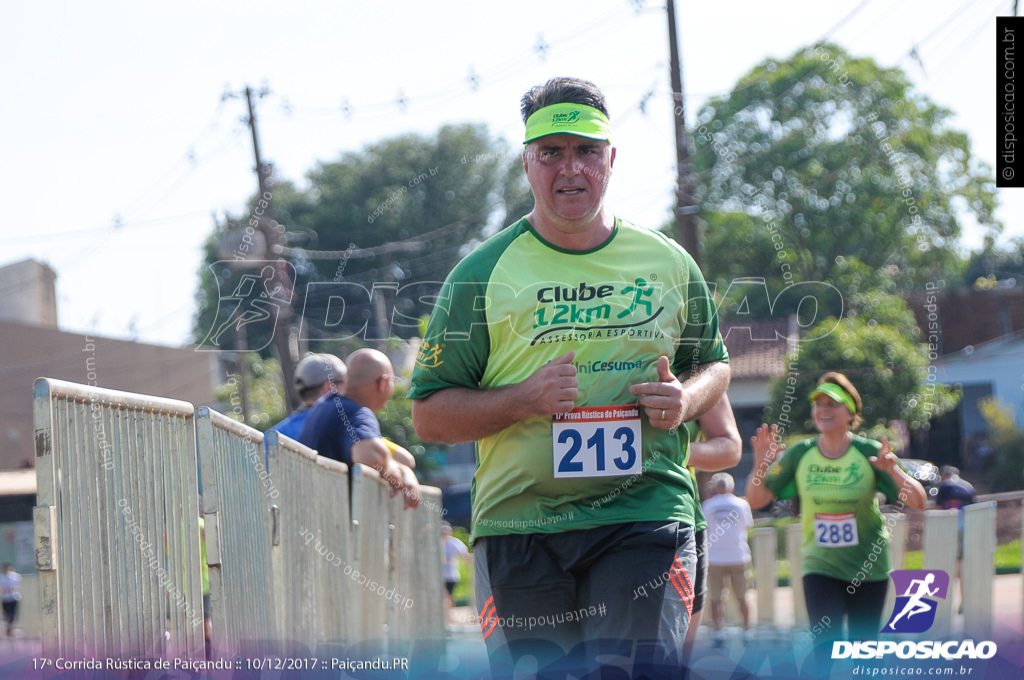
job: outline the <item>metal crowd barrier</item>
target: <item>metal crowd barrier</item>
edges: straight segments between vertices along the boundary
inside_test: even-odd
[[[275,501],[278,509],[274,511],[276,526],[273,539],[274,583],[273,597],[280,621],[282,640],[313,650],[317,639],[317,625],[319,608],[317,580],[317,561],[324,558],[317,552],[322,540],[317,522],[323,508],[319,506],[316,494],[317,452],[274,431],[266,433],[270,478],[280,489],[280,497]]]
[[[347,466],[336,460],[318,458],[315,478],[316,492],[320,507],[317,512],[317,527],[323,548],[315,562],[318,588],[317,641],[351,640],[358,639],[359,627],[359,611],[355,604],[355,588],[357,584],[351,577],[352,572],[350,540],[349,479]]]
[[[771,527],[753,529],[752,550],[752,557],[757,587],[756,597],[757,609],[757,624],[775,624],[775,595],[777,580],[777,548],[776,529]],[[770,584],[767,588],[761,584]]]
[[[270,651],[266,643],[278,637],[278,619],[273,605],[271,550],[271,507],[275,489],[264,464],[263,433],[205,407],[196,410],[196,426],[201,474],[207,562],[209,566],[212,634],[212,647],[222,654],[245,654],[261,656]]]
[[[43,655],[70,658],[204,658],[200,517],[200,478],[214,655],[259,655],[316,649],[321,643],[378,641],[393,650],[412,640],[443,640],[445,628],[441,541],[441,492],[424,486],[421,507],[409,511],[374,470],[358,465],[351,469],[273,431],[264,435],[206,407],[195,409],[188,403],[42,379],[34,385],[38,496],[34,519],[42,607]]]
[[[786,526],[784,530],[785,534],[785,549],[790,561],[790,576],[789,580],[791,588],[794,613],[794,624],[799,627],[810,625],[806,607],[806,601],[803,588],[802,573],[802,561],[800,550],[803,539],[803,530],[801,522],[797,522]]]
[[[925,512],[923,543],[923,568],[929,570],[942,570],[949,574],[951,589],[955,586],[957,570],[957,560],[958,510],[930,510]],[[949,592],[946,598],[938,600],[936,610],[934,623],[928,632],[937,639],[950,634],[951,627],[953,592]]]
[[[360,612],[360,640],[387,640],[388,609],[386,596],[377,592],[379,586],[384,585],[386,594],[389,577],[389,554],[392,543],[392,525],[389,510],[390,487],[374,469],[358,464],[350,469],[352,496],[352,571],[348,576],[355,582],[354,593],[355,608]],[[408,568],[417,568],[410,564]]]
[[[962,571],[964,632],[978,640],[990,639],[993,631],[993,606],[995,567],[997,505],[994,501],[969,505],[964,508],[963,554]],[[952,593],[946,598],[952,600]]]
[[[887,513],[883,515],[886,521],[890,536],[889,543],[891,566],[893,570],[904,569],[908,526],[907,516],[902,513]],[[897,594],[894,588],[889,588],[883,613],[888,613],[895,607]]]
[[[199,498],[196,471],[196,440],[192,404],[75,384],[51,379],[38,379],[34,385],[34,423],[36,436],[37,502],[34,512],[36,566],[40,573],[43,655],[71,658],[166,657],[197,659],[204,656],[200,571]]]
[[[391,543],[390,581],[393,585],[388,591],[388,627],[390,637],[394,642],[443,638],[445,629],[444,593],[441,586],[444,580],[441,527],[442,514],[440,489],[422,486],[420,506],[415,510],[404,510],[404,500],[400,494],[391,499],[390,513],[394,527]]]

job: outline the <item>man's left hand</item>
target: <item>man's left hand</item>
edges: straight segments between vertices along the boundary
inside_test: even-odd
[[[639,404],[643,406],[650,423],[655,428],[666,430],[674,430],[681,424],[686,396],[681,383],[671,371],[668,357],[663,355],[658,358],[657,367],[659,382],[640,383],[630,387],[630,393],[639,396]]]

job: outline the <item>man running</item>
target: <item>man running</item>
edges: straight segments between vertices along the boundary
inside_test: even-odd
[[[583,668],[612,663],[639,672],[679,669],[693,596],[695,483],[686,468],[688,437],[681,424],[699,417],[719,400],[729,383],[728,356],[719,333],[717,313],[702,275],[690,255],[668,237],[615,217],[603,202],[615,158],[604,94],[589,81],[558,77],[525,93],[521,111],[526,127],[523,163],[535,201],[533,211],[481,245],[452,270],[436,302],[413,377],[413,421],[422,440],[454,443],[476,440],[479,465],[473,483],[473,534],[477,594],[482,629],[495,677],[503,677],[520,656],[530,654],[541,665],[567,663]],[[632,598],[634,590],[657,577],[666,581],[655,597]]]

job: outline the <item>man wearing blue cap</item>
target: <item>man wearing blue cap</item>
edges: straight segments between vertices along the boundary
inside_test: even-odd
[[[521,111],[526,127],[523,162],[535,201],[534,210],[481,245],[452,270],[430,318],[412,379],[413,419],[420,438],[430,441],[477,442],[478,467],[473,484],[473,537],[480,622],[496,677],[527,653],[543,668],[566,664],[574,668],[613,663],[637,672],[679,667],[693,599],[695,495],[687,463],[688,437],[679,424],[699,417],[719,400],[729,383],[729,368],[713,301],[694,259],[673,240],[614,216],[604,203],[615,156],[604,95],[591,82],[558,77],[525,93]]]

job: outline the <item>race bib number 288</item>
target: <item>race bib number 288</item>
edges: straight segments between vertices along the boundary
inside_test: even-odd
[[[553,415],[553,462],[555,478],[620,476],[639,474],[642,470],[641,422],[638,405],[623,406],[581,407],[567,413],[561,413]]]
[[[819,546],[827,548],[849,547],[858,545],[857,525],[854,512],[836,514],[816,513],[814,521],[815,540]]]

